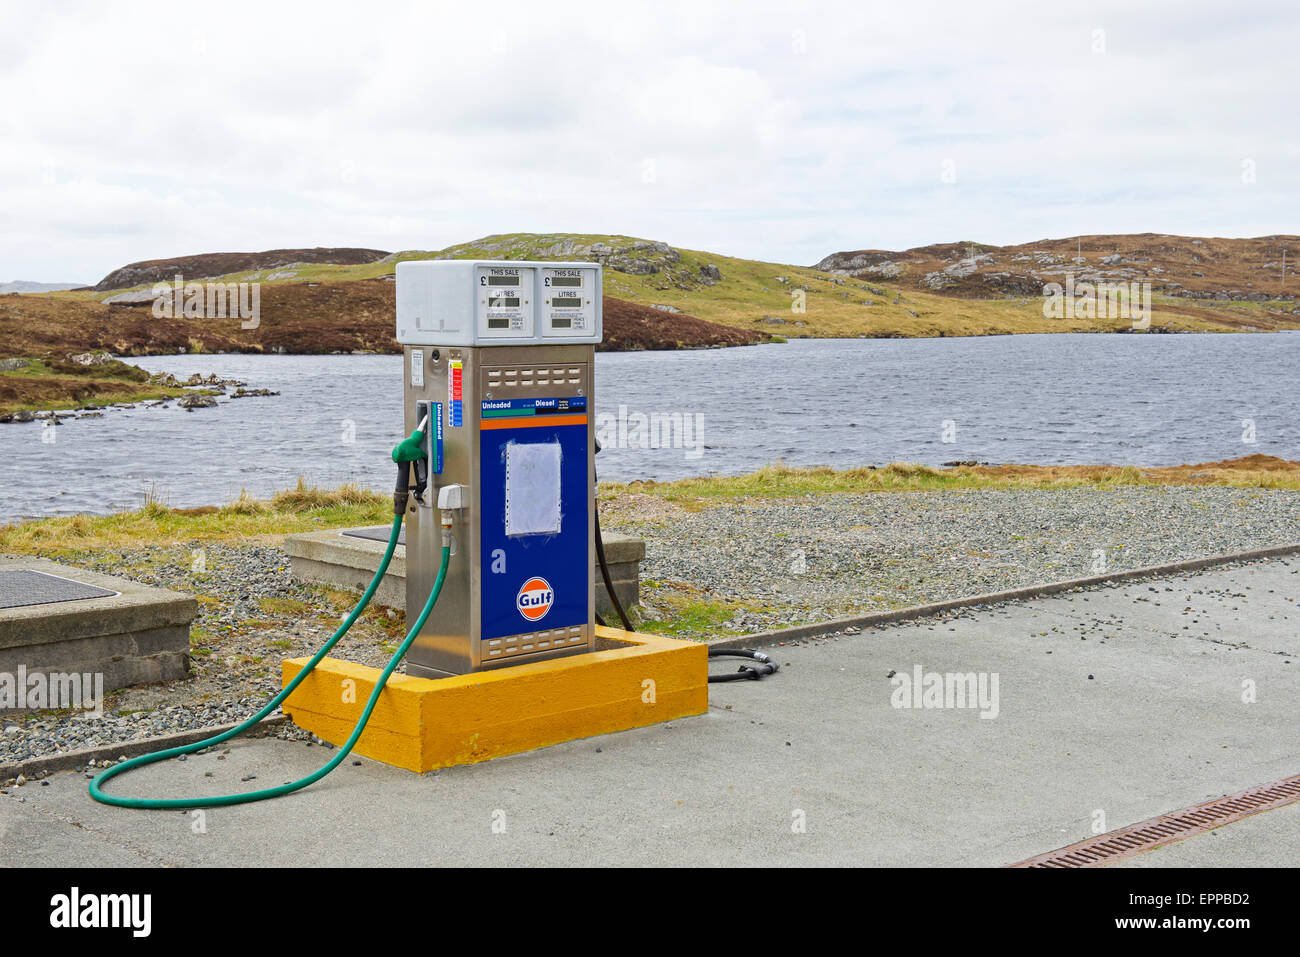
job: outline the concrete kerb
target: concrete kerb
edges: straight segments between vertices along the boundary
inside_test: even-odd
[[[193,743],[226,732],[238,724],[226,724],[148,738],[135,739],[97,747],[30,758],[24,761],[0,765],[0,781],[6,781],[21,774],[30,781],[39,772],[52,773],[84,766],[88,761],[115,760],[123,756],[129,757]],[[273,732],[289,720],[286,715],[278,714],[264,719],[241,737],[262,737]]]
[[[845,617],[825,622],[774,630],[709,642],[710,647],[725,648],[750,648],[771,646],[791,641],[830,635],[850,627],[861,628],[919,619],[969,607],[1024,600],[1056,594],[1076,589],[1150,577],[1159,577],[1216,566],[1284,556],[1300,553],[1300,544],[1291,544],[1126,570],[1082,578],[1066,580],[858,616]]]

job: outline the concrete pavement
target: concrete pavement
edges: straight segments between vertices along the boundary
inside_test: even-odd
[[[1300,559],[1274,560],[994,607],[774,649],[782,672],[764,681],[713,685],[708,715],[420,776],[363,760],[292,796],[258,804],[193,813],[129,811],[91,803],[82,774],[64,772],[0,796],[0,864],[422,865],[427,864],[1003,865],[1088,837],[1097,819],[1109,830],[1300,771],[1300,639],[1297,634]],[[266,787],[306,774],[329,758],[321,747],[265,739],[234,743],[230,751],[142,769],[109,785],[117,793],[170,797]],[[1300,815],[1293,804],[1141,856],[1133,864],[1294,864]],[[899,708],[898,679],[919,667],[923,673],[983,673],[990,696],[997,675],[996,718],[980,718],[980,708]]]

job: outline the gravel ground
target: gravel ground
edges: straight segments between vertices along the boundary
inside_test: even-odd
[[[646,496],[628,496],[601,509],[604,528],[645,536],[648,556],[641,569],[644,617],[654,620],[680,616],[684,604],[699,603],[708,608],[707,620],[674,625],[676,633],[703,637],[743,633],[1095,574],[1102,550],[1106,572],[1300,541],[1300,492],[1212,487],[1148,487],[1104,490],[975,490],[822,496],[752,501],[691,509]],[[193,633],[192,676],[187,680],[111,693],[103,718],[47,714],[3,718],[0,763],[241,720],[255,712],[279,687],[279,660],[313,653],[330,634],[356,598],[294,581],[282,551],[269,545],[207,545],[197,566],[194,546],[151,547],[75,556],[70,563],[197,595],[203,607]],[[382,666],[402,637],[403,615],[376,608],[369,611],[333,652],[340,658]],[[289,725],[280,736],[310,738]]]
[[[1118,488],[971,490],[826,496],[752,501],[698,510],[657,508],[652,520],[640,520],[636,503],[622,503],[602,522],[607,529],[645,536],[648,555],[641,568],[643,601],[648,617],[668,616],[679,602],[691,600],[737,607],[728,619],[717,618],[720,631],[739,634],[1127,569],[1300,541],[1300,492],[1216,487],[1126,487]]]
[[[314,654],[354,604],[356,596],[303,584],[290,576],[287,558],[278,548],[261,545],[205,544],[101,552],[65,559],[66,563],[192,594],[200,599],[200,613],[192,628],[191,676],[183,681],[142,686],[109,693],[103,717],[78,714],[5,715],[0,743],[0,764],[50,754],[240,721],[256,713],[280,687],[280,660]],[[400,643],[403,614],[372,606],[334,650],[336,656],[381,667]],[[291,726],[276,732],[281,737],[309,739],[309,734]]]

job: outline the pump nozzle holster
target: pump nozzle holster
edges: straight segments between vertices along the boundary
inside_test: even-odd
[[[417,501],[421,501],[428,482],[428,464],[424,430],[417,429],[392,450],[392,459],[398,466],[398,473],[394,493],[394,515],[400,515],[405,512],[411,491],[414,490]],[[410,481],[412,463],[415,468],[415,484]]]

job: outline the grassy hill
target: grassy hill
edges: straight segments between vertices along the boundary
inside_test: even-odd
[[[280,268],[308,263],[343,264],[371,263],[389,254],[380,250],[352,248],[316,248],[308,249],[281,249],[250,253],[213,253],[131,263],[113,271],[92,288],[97,292],[113,292],[130,289],[157,282],[170,282],[178,272],[190,280],[206,279],[240,271],[261,270],[274,271]]]
[[[1039,332],[1126,330],[1131,323],[1123,319],[1053,319],[1043,317],[1042,284],[1051,276],[1047,269],[1025,269],[1015,275],[1023,282],[992,282],[961,276],[956,283],[925,282],[925,277],[971,255],[991,257],[975,264],[980,278],[1007,272],[1003,259],[1028,251],[1000,256],[998,247],[952,244],[899,253],[878,250],[835,254],[813,268],[748,260],[626,236],[522,233],[491,236],[439,250],[398,252],[368,262],[352,264],[301,263],[225,274],[223,281],[258,281],[265,287],[310,288],[314,285],[391,278],[396,262],[415,259],[492,258],[515,260],[597,260],[604,264],[605,295],[746,330],[760,330],[788,337],[908,337],[986,335]],[[1154,290],[1152,328],[1158,331],[1232,331],[1300,328],[1294,301],[1273,298],[1261,286],[1251,298],[1197,298],[1166,281]],[[1090,237],[1084,248],[1085,259],[1101,270],[1100,258],[1123,246],[1133,258],[1146,258],[1145,270],[1159,269],[1158,249],[1144,257],[1137,237]],[[76,291],[49,294],[70,301],[102,301],[110,297],[102,292]],[[1061,261],[1061,244],[1075,248],[1074,239],[1027,245]],[[1241,289],[1250,280],[1221,270],[1214,280]],[[1216,268],[1207,256],[1198,271],[1209,273]],[[1257,241],[1205,240],[1209,243],[1248,243]],[[901,263],[898,268],[880,268],[880,262]],[[1190,239],[1184,245],[1197,255]],[[804,312],[795,311],[801,298]]]

